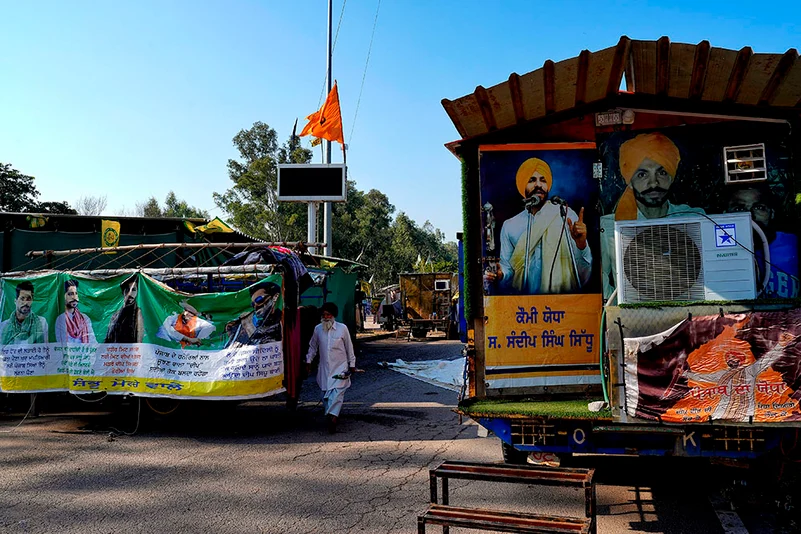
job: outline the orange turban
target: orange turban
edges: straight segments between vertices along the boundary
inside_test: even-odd
[[[534,173],[537,172],[543,176],[548,184],[550,189],[552,185],[552,173],[548,164],[543,160],[536,158],[530,158],[522,163],[517,172],[516,177],[516,182],[517,188],[523,198],[526,196],[525,191],[527,183]]]
[[[627,141],[621,145],[619,152],[619,165],[622,177],[628,185],[632,178],[642,162],[646,159],[650,159],[663,167],[671,177],[675,177],[680,160],[680,152],[674,143],[667,137],[660,133],[656,132],[647,134],[641,134]],[[627,186],[617,205],[615,220],[632,220],[637,218],[637,206],[633,191],[630,185]]]

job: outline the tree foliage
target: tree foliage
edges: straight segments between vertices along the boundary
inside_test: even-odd
[[[240,160],[229,159],[228,164],[228,175],[234,186],[222,193],[213,193],[214,201],[229,217],[230,222],[240,230],[255,237],[269,241],[288,241],[305,240],[307,220],[306,206],[302,204],[278,202],[276,193],[277,181],[277,165],[285,163],[307,163],[311,161],[312,154],[310,150],[301,147],[299,138],[295,136],[279,147],[277,132],[265,123],[257,122],[249,129],[241,131],[234,136],[233,143],[240,155]]]
[[[24,174],[12,168],[11,164],[0,163],[0,211],[11,212],[45,213],[56,214],[77,214],[76,210],[72,209],[66,201],[46,201],[42,202],[36,201],[40,194],[34,183],[35,177]]]
[[[445,243],[445,235],[428,221],[420,227],[402,211],[395,217],[395,207],[384,193],[375,189],[365,192],[357,189],[355,182],[347,180],[347,202],[333,204],[333,247],[335,256],[364,263],[369,267],[368,276],[377,288],[397,282],[399,273],[413,271],[418,255],[428,262],[421,266],[421,270],[455,271],[457,263],[456,243]],[[264,123],[256,121],[250,129],[240,131],[232,140],[240,155],[240,160],[228,160],[228,173],[233,186],[223,193],[214,193],[215,204],[224,210],[230,223],[245,233],[267,241],[305,241],[307,236],[307,205],[303,203],[278,202],[276,198],[277,176],[277,163],[309,163],[312,157],[311,151],[300,146],[300,139],[292,135],[285,144],[279,146],[277,132]],[[318,228],[322,228],[322,213],[318,222]]]
[[[34,184],[34,177],[23,174],[17,170],[12,168],[11,164],[4,164],[0,161],[0,211],[13,212],[29,212],[33,206],[37,204],[36,198],[40,195]]]
[[[209,219],[210,215],[207,211],[191,206],[185,201],[178,198],[172,190],[167,194],[163,208],[155,196],[151,196],[145,201],[136,203],[134,210],[134,216],[154,218],[163,218],[167,217],[184,218],[194,218]]]

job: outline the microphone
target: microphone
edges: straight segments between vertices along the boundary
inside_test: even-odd
[[[555,204],[563,206],[567,206],[567,201],[558,196],[554,196],[549,200],[554,204]]]
[[[539,196],[533,195],[533,196],[525,198],[524,200],[524,204],[525,208],[527,208],[538,207],[542,202]]]

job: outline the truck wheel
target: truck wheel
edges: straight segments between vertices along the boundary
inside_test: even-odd
[[[528,454],[527,452],[518,450],[508,443],[503,442],[501,443],[502,449],[502,453],[504,462],[511,464],[518,464],[518,465],[527,463]]]

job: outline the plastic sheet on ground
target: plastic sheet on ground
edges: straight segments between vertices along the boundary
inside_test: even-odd
[[[465,357],[453,360],[437,360],[414,362],[408,362],[398,359],[394,362],[387,362],[388,369],[389,368],[425,382],[447,389],[459,392],[464,384],[463,375],[465,363]]]

